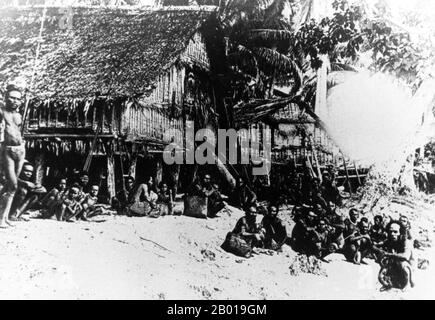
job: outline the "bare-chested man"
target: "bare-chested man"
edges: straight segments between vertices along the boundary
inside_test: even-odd
[[[0,201],[0,208],[4,208],[0,212],[0,228],[6,228],[12,225],[8,218],[13,199],[18,185],[18,178],[25,160],[25,152],[24,141],[21,135],[22,116],[19,113],[19,109],[22,103],[22,94],[19,88],[13,85],[9,85],[6,89],[5,99],[5,103],[4,107],[0,108],[0,122],[3,122],[4,128],[4,138],[0,148],[0,161],[5,179],[5,186]]]
[[[31,181],[34,171],[34,167],[29,163],[25,163],[22,170],[21,174],[18,180],[18,187],[14,197],[10,211],[9,218],[12,221],[29,221],[22,216],[27,210],[38,208],[37,204],[42,195],[46,193],[46,189],[42,186],[36,184]]]

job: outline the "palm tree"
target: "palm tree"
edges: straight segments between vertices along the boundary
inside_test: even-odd
[[[356,52],[361,42],[361,36],[351,24],[355,13],[346,7],[346,2],[342,0],[337,2],[337,6],[344,6],[333,18],[327,18],[320,21],[312,21],[310,13],[316,12],[317,16],[322,16],[321,10],[312,10],[323,6],[316,6],[318,0],[284,1],[272,1],[253,1],[258,4],[252,7],[250,16],[238,15],[239,19],[234,19],[234,15],[228,15],[231,19],[230,42],[232,46],[229,56],[233,58],[234,69],[240,72],[258,84],[261,94],[246,100],[241,99],[234,105],[234,112],[236,120],[241,121],[247,120],[252,121],[260,117],[274,112],[290,103],[295,103],[321,123],[319,119],[314,112],[318,76],[317,71],[322,64],[321,56],[326,55],[331,58],[331,71],[352,71],[351,63],[356,57]],[[278,82],[291,88],[285,98],[277,98],[273,96],[273,83]],[[293,11],[290,20],[282,14],[283,9],[288,4]],[[334,81],[329,81],[329,87]],[[241,1],[243,5],[247,1]],[[326,73],[323,78],[327,79]],[[349,22],[350,26],[345,25]]]

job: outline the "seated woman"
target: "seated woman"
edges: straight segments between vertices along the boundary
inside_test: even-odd
[[[261,229],[261,226],[256,223],[256,218],[257,210],[255,206],[250,206],[245,212],[245,216],[239,219],[233,231],[228,233],[225,241],[222,245],[222,247],[225,251],[244,257],[249,258],[252,253],[252,249],[255,247],[263,247],[264,235]]]
[[[146,216],[157,210],[157,201],[158,197],[154,189],[154,180],[151,176],[146,179],[146,183],[139,185],[134,193],[132,201],[133,203],[130,205],[128,214],[132,216]]]

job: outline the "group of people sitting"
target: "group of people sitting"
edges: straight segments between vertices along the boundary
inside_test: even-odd
[[[292,216],[295,224],[290,237],[282,220],[278,217],[279,207],[282,203],[274,202],[267,208],[257,205],[257,195],[242,177],[238,179],[236,187],[231,193],[228,201],[235,206],[244,209],[246,215],[239,219],[233,230],[229,232],[222,246],[227,251],[243,257],[250,257],[256,248],[279,250],[286,242],[297,252],[308,255],[313,255],[323,260],[332,253],[342,253],[347,260],[356,264],[364,263],[366,258],[374,258],[382,267],[378,278],[384,286],[404,288],[412,283],[412,250],[410,224],[407,218],[403,216],[397,221],[393,220],[387,221],[380,215],[374,217],[372,222],[353,207],[346,218],[337,213],[337,205],[341,202],[340,195],[329,172],[324,172],[321,184],[318,178],[312,178],[302,187],[305,196],[298,200],[293,209]],[[54,217],[60,221],[89,220],[96,216],[114,213],[130,216],[143,216],[156,217],[173,214],[175,198],[172,191],[164,181],[156,186],[152,177],[148,177],[145,183],[137,183],[133,177],[126,177],[124,190],[118,192],[109,204],[100,203],[99,198],[100,186],[89,182],[89,175],[85,171],[70,183],[67,178],[60,178],[57,186],[48,192],[43,186],[33,183],[34,167],[27,161],[20,175],[9,218],[13,221],[27,220],[23,214],[28,210],[35,209],[41,213],[41,218],[49,219]],[[201,178],[192,183],[185,196],[185,212],[187,203],[193,199],[202,199],[206,217],[216,217],[217,213],[225,207],[224,197],[220,192],[218,184],[212,180],[208,173]],[[262,222],[257,221],[258,210],[263,215]],[[3,185],[0,180],[0,194]]]
[[[264,176],[259,176],[255,177],[252,187],[253,191],[259,196],[259,200],[269,200],[275,203],[295,205],[301,205],[307,203],[311,203],[315,201],[325,204],[331,201],[340,204],[342,201],[340,194],[339,188],[336,183],[337,168],[329,164],[321,174],[321,178],[314,175],[311,169],[305,166],[300,170],[293,167],[285,167],[285,170],[275,171],[271,173],[269,186],[264,180]]]
[[[89,184],[89,178],[88,174],[84,172],[79,175],[78,179],[71,179],[74,181],[69,184],[67,178],[60,178],[57,185],[48,192],[44,186],[33,183],[34,169],[32,163],[26,162],[24,165],[18,180],[18,186],[12,204],[9,216],[10,221],[27,221],[28,219],[25,213],[31,210],[37,211],[41,214],[37,217],[47,219],[55,217],[60,221],[67,221],[71,222],[78,219],[87,220],[98,215],[104,215],[110,213],[110,206],[99,202],[100,185],[96,184]]]
[[[411,226],[409,221],[405,216],[401,216],[399,220],[387,219],[380,215],[375,216],[372,222],[356,208],[351,208],[346,218],[337,212],[337,205],[341,204],[342,200],[332,174],[325,171],[322,176],[322,182],[316,178],[309,179],[305,176],[305,184],[299,187],[303,192],[294,204],[292,215],[295,224],[289,238],[283,221],[278,217],[279,205],[288,203],[279,201],[279,196],[267,210],[262,207],[258,207],[258,211],[262,210],[264,216],[260,224],[256,222],[257,207],[257,196],[243,179],[239,179],[236,189],[232,193],[233,204],[245,209],[245,216],[239,219],[233,231],[228,233],[222,247],[227,251],[243,257],[250,257],[255,248],[278,250],[287,242],[296,252],[324,260],[329,255],[333,253],[340,253],[350,262],[357,264],[365,263],[365,259],[373,259],[381,265],[379,280],[385,289],[394,287],[403,289],[409,286],[413,286],[412,275],[413,264]]]
[[[223,196],[220,191],[219,185],[216,181],[212,179],[210,174],[205,174],[202,178],[196,179],[189,187],[184,198],[184,214],[195,217],[206,218],[213,218],[217,217],[218,212],[222,210],[225,206]]]
[[[154,181],[152,177],[147,178],[144,184],[136,183],[133,177],[126,177],[125,189],[121,191],[112,199],[110,204],[100,199],[100,184],[90,183],[88,172],[82,172],[74,179],[60,178],[57,185],[48,192],[45,187],[33,183],[34,168],[28,161],[23,167],[18,183],[18,188],[14,198],[10,215],[10,220],[15,221],[29,220],[24,213],[34,210],[40,213],[40,218],[48,219],[55,218],[60,221],[72,222],[78,220],[88,220],[94,217],[102,215],[115,214],[131,216],[146,216],[155,217],[172,214],[174,198],[167,184],[163,182],[157,187],[154,186]],[[0,180],[0,194],[3,185]]]
[[[172,191],[165,182],[161,182],[158,186],[155,185],[153,177],[150,176],[145,179],[146,183],[137,183],[133,177],[130,176],[126,178],[125,185],[125,189],[118,192],[116,196],[112,200],[112,207],[116,210],[119,215],[136,216],[143,216],[156,217],[173,214],[173,206],[175,198]]]
[[[278,216],[278,207],[273,205],[269,206],[267,210],[263,210],[263,217],[260,223],[257,222],[257,205],[249,205],[245,211],[245,216],[239,219],[234,229],[227,234],[225,241],[222,245],[223,249],[231,253],[247,258],[251,256],[255,248],[260,248],[279,251],[286,241],[287,239],[287,233],[286,228],[283,222]]]
[[[349,211],[348,217],[344,219],[335,212],[332,202],[331,204],[326,211],[320,206],[295,208],[294,213],[295,224],[290,241],[292,247],[295,251],[309,255],[313,255],[322,260],[327,256],[333,253],[341,253],[350,262],[357,264],[365,263],[364,259],[372,258],[381,265],[381,271],[379,275],[379,279],[385,289],[394,287],[404,289],[409,285],[413,286],[412,276],[413,250],[409,219],[402,215],[399,220],[387,219],[377,214],[371,222],[366,216],[360,217],[360,212],[354,208]]]

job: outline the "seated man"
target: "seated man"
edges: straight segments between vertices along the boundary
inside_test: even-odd
[[[411,224],[407,216],[403,215],[401,215],[399,219],[399,221],[404,227],[406,231],[406,236],[408,240],[412,240],[413,238],[411,226]]]
[[[35,185],[31,180],[34,170],[33,166],[29,163],[25,163],[21,174],[18,180],[18,187],[13,199],[9,220],[14,221],[25,220],[22,216],[26,211],[33,208],[37,204],[39,199],[46,191],[44,187]]]
[[[264,240],[265,248],[269,249],[276,250],[280,249],[285,242],[287,238],[287,234],[285,225],[279,217],[278,219],[278,208],[274,206],[270,206],[267,213],[264,217],[261,224],[263,229],[264,236]]]
[[[317,216],[311,209],[305,213],[301,211],[295,218],[296,223],[292,231],[291,241],[291,245],[294,250],[299,253],[303,253],[310,254],[313,250],[313,236],[315,236],[315,231],[317,223]]]
[[[380,259],[379,259],[381,267],[378,278],[384,289],[396,288],[401,289],[406,289],[410,286],[414,286],[412,275],[413,254],[411,241],[407,238],[406,231],[406,227],[402,225],[399,221],[391,221],[386,228],[388,235],[387,240],[382,244],[381,248],[375,247],[375,251],[380,255]]]
[[[327,202],[332,202],[336,204],[338,204],[341,202],[340,195],[339,191],[334,180],[332,178],[330,173],[326,171],[324,171],[322,175],[323,179],[321,186],[322,195],[323,199]]]
[[[241,177],[239,177],[237,181],[237,185],[232,194],[231,200],[234,205],[239,208],[243,209],[251,205],[255,205],[257,198],[256,194],[247,186],[245,180]]]
[[[354,234],[357,230],[357,228],[359,220],[359,213],[357,209],[353,208],[349,210],[349,216],[344,222],[345,225],[344,234],[345,239],[347,239]]]
[[[159,190],[157,194],[158,198],[157,199],[157,205],[159,208],[159,216],[170,215],[172,215],[173,211],[173,206],[174,198],[173,200],[172,190],[169,189],[167,184],[165,182],[161,182],[159,186]]]
[[[262,247],[264,238],[261,228],[256,222],[256,218],[257,210],[255,206],[250,206],[245,212],[245,216],[239,219],[233,231],[228,233],[225,241],[222,246],[223,249],[227,251],[247,258],[251,256],[252,250],[255,247]]]
[[[343,250],[345,243],[344,237],[343,233],[345,228],[344,222],[341,220],[337,220],[330,224],[331,228],[329,236],[328,245],[328,252],[325,256],[329,254],[342,252],[341,251]]]
[[[329,249],[330,231],[328,228],[327,222],[324,218],[320,218],[311,237],[308,240],[308,251],[305,253],[308,255],[313,255],[320,259],[324,258],[330,253]]]
[[[199,197],[203,203],[207,198],[207,217],[215,217],[218,212],[223,209],[225,205],[220,194],[218,189],[215,188],[211,182],[211,177],[207,173],[202,179],[195,182],[189,189],[187,193],[187,197]],[[189,213],[186,215],[198,216],[198,217],[203,215],[200,213]],[[184,205],[185,209],[189,207],[188,211],[194,207]],[[186,200],[189,201],[189,199]]]
[[[113,207],[116,211],[117,209],[118,214],[127,214],[128,212],[128,207],[134,203],[134,195],[136,191],[135,179],[131,176],[128,176],[125,180],[125,190],[120,190],[122,191],[117,192],[116,196],[112,199],[112,209]]]
[[[74,217],[81,212],[83,208],[81,206],[79,201],[80,199],[80,185],[76,183],[69,189],[67,196],[63,199],[55,206],[54,210],[57,220],[62,221],[66,221],[64,220],[70,221],[70,217]]]
[[[66,196],[67,192],[67,179],[63,178],[62,177],[59,181],[58,186],[53,188],[51,191],[46,194],[40,202],[40,205],[43,211],[43,215],[42,213],[43,218],[49,218],[54,215],[54,214],[53,210],[55,206],[59,204],[62,199]]]
[[[374,218],[374,224],[371,226],[370,231],[370,236],[374,245],[376,246],[381,245],[387,239],[387,235],[383,222],[383,217],[380,215],[376,215]]]
[[[327,216],[327,210],[324,209],[320,203],[316,203],[318,204],[315,204],[313,210],[318,217],[321,218],[326,218]]]
[[[346,239],[344,250],[344,254],[347,260],[359,265],[367,255],[371,252],[372,246],[372,242],[369,233],[369,222],[367,218],[363,217],[359,222],[356,230],[350,237]]]
[[[311,193],[312,203],[313,205],[318,204],[320,204],[325,210],[328,207],[327,202],[324,198],[322,194],[322,189],[319,178],[316,177],[312,179],[311,184]]]
[[[214,191],[208,198],[208,217],[212,218],[216,217],[218,212],[222,210],[225,206],[225,204],[222,197],[218,183],[214,182],[212,185]]]
[[[302,205],[303,195],[302,197],[300,179],[301,179],[299,175],[295,175],[293,180],[290,182],[289,193],[289,203],[297,206]]]

